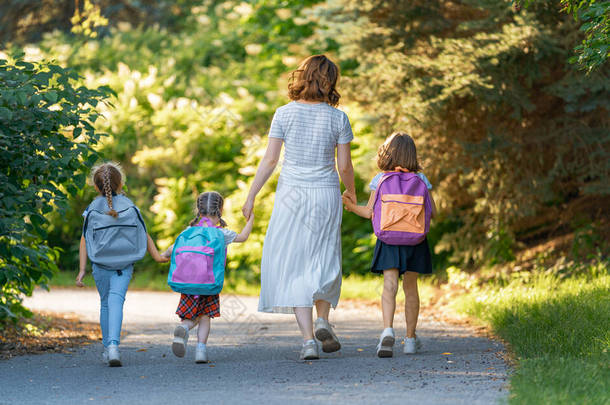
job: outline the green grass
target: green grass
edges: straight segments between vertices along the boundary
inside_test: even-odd
[[[502,284],[475,287],[471,292],[457,299],[454,304],[457,310],[483,320],[501,337],[509,343],[517,359],[517,368],[511,380],[510,404],[610,404],[610,278],[607,261],[600,261],[567,278],[542,272],[521,274]]]
[[[343,277],[341,299],[370,300],[380,300],[383,284],[383,277],[372,275],[365,276],[355,275]],[[155,271],[141,270],[136,269],[129,288],[134,290],[171,291],[167,285],[167,274]],[[245,280],[228,276],[225,282],[223,293],[251,296],[259,295],[260,285],[254,282],[250,283]],[[432,300],[434,293],[433,281],[428,276],[419,279],[419,292],[422,305],[426,305]],[[77,273],[60,272],[52,279],[51,287],[74,287],[74,280]],[[85,286],[95,287],[90,271],[84,279]],[[404,302],[404,294],[400,288],[396,300]]]

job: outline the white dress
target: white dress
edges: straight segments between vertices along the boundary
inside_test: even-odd
[[[259,304],[259,312],[294,313],[294,307],[312,307],[315,300],[326,300],[336,307],[340,294],[342,274],[341,267],[341,235],[342,205],[339,179],[335,166],[335,153],[337,144],[348,144],[354,137],[346,114],[324,103],[306,104],[294,101],[277,109],[268,136],[283,139],[285,148],[284,159],[275,197],[274,206],[264,242],[261,267],[261,288]]]

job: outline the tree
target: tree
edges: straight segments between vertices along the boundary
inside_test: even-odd
[[[577,55],[570,58],[570,63],[578,63],[579,66],[588,73],[601,67],[608,60],[608,52],[610,48],[610,2],[606,1],[592,0],[561,0],[561,3],[563,11],[573,15],[575,20],[583,22],[580,29],[585,36],[581,43],[574,48]],[[513,0],[515,10],[519,11],[524,3],[527,8],[535,0]]]
[[[362,1],[338,0],[317,8],[315,12],[324,26],[325,36],[338,42],[341,59],[353,60],[356,67],[347,81],[350,96],[378,119],[376,130],[382,139],[394,130],[406,130],[414,135],[427,174],[433,182],[440,206],[443,235],[436,247],[437,252],[449,251],[456,262],[475,264],[510,261],[521,244],[571,231],[584,221],[591,222],[608,212],[601,209],[608,202],[610,193],[606,179],[610,173],[608,99],[610,88],[607,68],[603,67],[585,77],[566,62],[566,55],[578,42],[578,28],[571,18],[560,12],[559,2],[536,2],[517,14],[506,1]]]
[[[83,86],[73,87],[78,75],[73,71],[48,62],[32,63],[26,62],[18,55],[11,61],[0,59],[0,185],[0,312],[0,322],[29,313],[21,305],[20,294],[30,295],[37,284],[44,287],[56,268],[55,262],[60,252],[57,248],[50,248],[47,241],[46,215],[54,211],[65,212],[67,196],[73,194],[85,185],[86,172],[99,157],[92,148],[102,136],[92,127],[98,116],[95,106],[112,92],[109,88],[89,89]]]

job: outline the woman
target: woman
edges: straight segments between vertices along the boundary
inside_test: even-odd
[[[285,147],[285,157],[276,192],[274,206],[264,243],[261,268],[261,289],[259,307],[260,312],[294,313],[304,341],[301,353],[301,360],[319,359],[312,320],[312,307],[316,306],[315,336],[321,341],[324,353],[338,351],[341,346],[328,321],[330,307],[335,308],[339,299],[341,284],[341,244],[340,231],[342,215],[342,204],[339,179],[335,165],[335,154],[339,174],[346,188],[344,195],[351,201],[356,201],[353,168],[351,160],[350,146],[353,136],[347,115],[336,108],[340,97],[336,89],[339,72],[337,66],[324,55],[315,55],[308,58],[292,73],[288,88],[291,102],[277,109],[271,124],[268,147],[259,167],[242,211],[248,219],[252,211],[256,196],[276,167],[283,143]]]

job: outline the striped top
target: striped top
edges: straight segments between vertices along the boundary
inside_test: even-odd
[[[275,110],[268,137],[283,139],[285,148],[284,159],[280,176],[280,184],[303,187],[339,187],[339,179],[335,166],[335,150],[337,144],[345,144],[353,141],[353,135],[347,114],[325,103],[307,104],[293,101]]]

